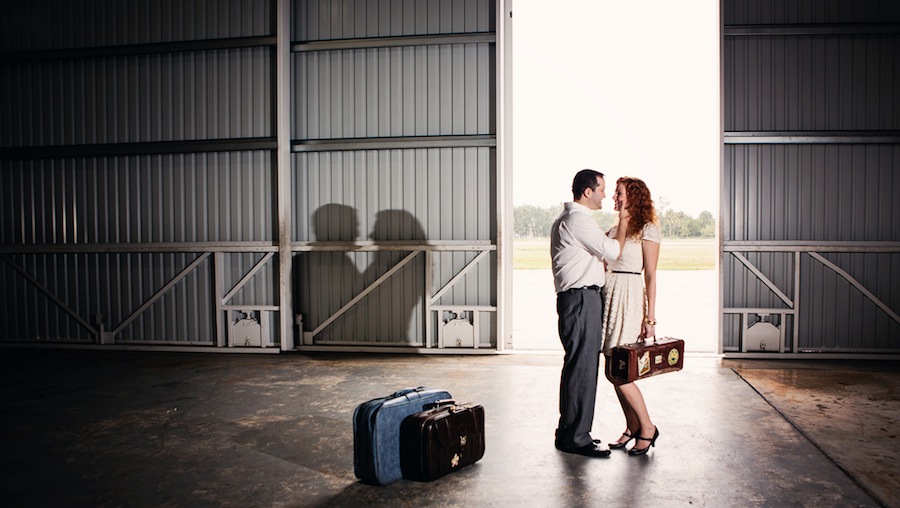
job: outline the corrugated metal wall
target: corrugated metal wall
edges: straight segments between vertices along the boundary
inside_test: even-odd
[[[271,154],[263,151],[244,151],[189,154],[13,160],[3,162],[0,240],[5,244],[85,244],[167,242],[264,241],[273,239],[272,182]]]
[[[315,337],[318,342],[432,345],[441,310],[429,311],[430,305],[496,306],[496,255],[456,277],[483,250],[496,249],[496,119],[495,4],[492,0],[366,1],[291,1],[289,33],[276,34],[281,0],[75,0],[68,2],[42,1],[0,3],[0,280],[8,290],[0,293],[0,341],[36,340],[228,346],[232,327],[247,312],[264,326],[261,346],[279,346],[277,319],[293,324],[293,317],[279,311],[278,208],[279,185],[290,186],[294,263],[295,312],[302,314],[306,332],[316,327],[410,252],[380,245],[398,241],[416,244],[420,254]],[[286,184],[278,175],[276,111],[290,110],[291,177]],[[289,100],[278,102],[278,36],[290,38]],[[495,311],[483,312],[480,345],[497,344]],[[453,279],[453,286],[433,302],[424,301]]]
[[[2,51],[23,51],[110,46],[270,35],[273,29],[272,0],[130,0],[126,2],[119,0],[31,0],[27,2],[5,1],[0,4],[0,24],[0,43]]]
[[[900,351],[900,207],[900,28],[900,4],[888,1],[771,2],[729,0],[722,3],[725,35],[724,60],[724,166],[721,223],[724,254],[721,269],[723,293],[723,345],[725,353],[760,352],[756,339],[748,340],[758,315],[771,313],[771,320],[784,334],[774,352],[884,353]]]
[[[74,60],[26,61],[5,66],[1,86],[7,101],[2,142],[4,146],[66,145],[253,137],[270,136],[272,125],[270,115],[271,65],[269,48],[242,48],[221,50],[113,57],[109,56]]]
[[[273,2],[266,0],[204,1],[82,1],[3,2],[0,6],[0,146],[3,150],[0,173],[0,240],[7,249],[0,270],[5,290],[0,298],[4,322],[0,340],[101,341],[100,322],[116,343],[222,345],[217,323],[214,261],[198,243],[275,242],[272,151],[249,148],[273,137],[273,64],[272,55]],[[233,304],[273,305],[272,268],[265,268],[232,297]],[[223,253],[219,268],[229,289],[256,263],[262,253]]]

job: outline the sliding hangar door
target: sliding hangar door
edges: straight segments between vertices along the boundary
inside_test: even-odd
[[[880,358],[900,352],[900,98],[900,3],[891,1],[774,2],[759,0],[726,0],[721,3],[724,23],[723,70],[723,102],[724,130],[721,226],[721,309],[723,350],[727,357],[869,357]]]
[[[273,352],[292,349],[495,350],[501,347],[499,246],[502,193],[502,115],[503,60],[498,8],[494,0],[288,0],[154,1],[79,0],[62,3],[48,1],[0,3],[0,243],[0,340],[4,343],[58,343]]]

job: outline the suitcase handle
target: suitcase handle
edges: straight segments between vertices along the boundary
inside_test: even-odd
[[[644,338],[638,337],[637,342],[645,342],[646,338]],[[653,342],[655,343],[659,341],[658,340],[656,336],[654,334],[653,338]],[[673,337],[666,336],[664,337],[660,338],[664,340],[667,339],[673,339]]]
[[[427,388],[423,386],[413,388],[407,388],[399,390],[393,393],[389,398],[393,398],[402,396],[412,392],[419,392]]]
[[[456,404],[455,400],[451,399],[441,399],[443,400],[438,400],[431,403],[425,404],[423,408],[425,410],[429,410],[444,406],[452,406]]]

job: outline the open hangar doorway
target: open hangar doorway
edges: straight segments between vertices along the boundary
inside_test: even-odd
[[[718,1],[712,0],[685,5],[668,2],[568,2],[562,6],[517,2],[513,38],[513,182],[514,192],[513,349],[520,351],[562,351],[556,329],[555,297],[549,263],[549,225],[565,201],[571,201],[571,178],[582,168],[592,168],[606,174],[607,196],[602,210],[594,215],[605,231],[613,219],[611,196],[618,176],[635,176],[647,181],[662,219],[668,219],[670,234],[681,238],[664,238],[661,254],[657,306],[658,332],[685,339],[689,352],[714,354],[718,351],[715,218],[718,208],[718,183],[720,142]],[[706,226],[688,230],[703,218]]]

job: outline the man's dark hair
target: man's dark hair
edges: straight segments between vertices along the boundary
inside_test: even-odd
[[[576,201],[581,198],[586,189],[595,189],[598,185],[597,177],[604,178],[603,174],[597,171],[589,169],[583,169],[575,175],[572,186],[573,198]]]

